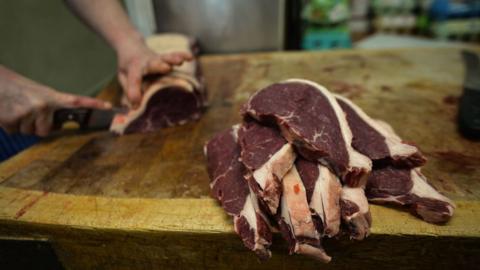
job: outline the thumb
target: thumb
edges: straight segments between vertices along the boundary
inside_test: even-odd
[[[86,108],[99,109],[109,109],[112,107],[111,103],[103,101],[99,99],[89,97],[63,93],[57,93],[55,99],[56,107],[77,108],[82,107]]]

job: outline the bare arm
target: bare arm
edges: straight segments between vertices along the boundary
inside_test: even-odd
[[[88,97],[78,96],[59,92],[47,86],[40,84],[18,74],[0,64],[0,126],[8,132],[13,133],[20,132],[24,134],[35,134],[41,136],[46,136],[50,131],[52,124],[53,112],[59,108],[90,107],[88,108],[109,109],[111,105],[100,100]]]
[[[138,106],[141,100],[142,94],[140,87],[143,76],[154,73],[164,74],[169,72],[174,65],[180,65],[186,60],[190,60],[192,55],[185,53],[173,53],[162,55],[157,54],[147,47],[142,36],[130,22],[118,0],[65,0],[73,11],[87,24],[96,32],[102,36],[112,48],[116,51],[118,59],[118,78],[129,100],[133,107]]]
[[[128,17],[124,11],[118,0],[65,0],[72,11],[97,33],[104,38],[111,47],[118,53],[127,46],[141,46],[143,43],[143,37],[134,27],[130,22]]]

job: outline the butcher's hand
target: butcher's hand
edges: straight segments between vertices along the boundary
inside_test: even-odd
[[[142,96],[141,88],[142,78],[147,75],[152,74],[165,74],[171,71],[173,67],[180,65],[185,61],[191,60],[193,56],[189,53],[183,52],[175,52],[164,54],[158,54],[146,46],[145,42],[143,40],[131,40],[122,46],[117,50],[118,58],[118,78],[132,107],[135,108],[140,104]]]
[[[108,109],[112,105],[97,99],[58,92],[46,86],[33,81],[18,74],[0,65],[0,127],[9,133],[13,133],[34,134],[40,136],[47,136],[51,130],[52,125],[53,113],[57,108],[72,108],[81,107],[103,109]]]

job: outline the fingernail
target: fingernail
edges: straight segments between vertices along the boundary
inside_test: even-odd
[[[112,104],[109,102],[104,102],[104,107],[107,109],[111,109],[112,108]]]

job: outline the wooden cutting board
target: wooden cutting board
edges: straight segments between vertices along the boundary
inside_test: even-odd
[[[445,226],[427,224],[399,209],[376,206],[371,207],[374,222],[371,237],[362,242],[326,240],[325,249],[335,258],[326,268],[362,269],[371,265],[387,267],[396,266],[406,268],[444,266],[467,267],[480,262],[480,143],[466,140],[456,130],[456,113],[464,75],[464,68],[459,49],[436,49],[366,50],[315,53],[306,52],[246,54],[202,57],[201,62],[209,93],[209,107],[202,119],[196,122],[147,134],[136,134],[118,137],[107,132],[83,133],[74,132],[48,139],[0,165],[0,238],[46,239],[52,243],[61,262],[72,269],[163,269],[168,268],[269,269],[288,268],[317,269],[323,265],[302,256],[287,256],[285,246],[279,236],[275,236],[272,260],[261,264],[245,247],[233,232],[231,221],[210,196],[202,146],[213,134],[240,121],[239,108],[252,93],[268,84],[289,78],[306,78],[322,84],[332,91],[349,97],[373,117],[388,121],[405,141],[415,141],[429,160],[423,171],[435,188],[456,201],[457,208],[453,219]],[[99,96],[105,99],[116,100],[120,91],[117,83],[111,83]]]

